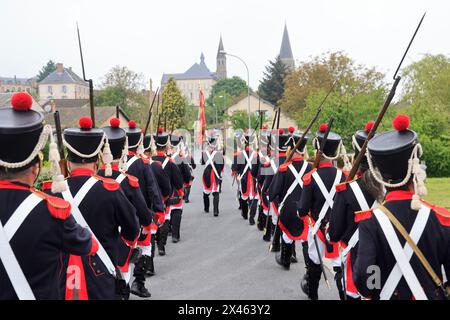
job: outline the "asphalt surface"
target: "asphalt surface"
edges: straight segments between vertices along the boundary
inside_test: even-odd
[[[290,299],[303,300],[307,298],[300,289],[300,281],[304,275],[305,269],[300,244],[297,244],[297,254],[299,262],[291,265],[291,269],[287,272],[275,263],[275,253],[268,253],[269,243],[262,241],[262,232],[241,217],[236,198],[236,185],[232,188],[232,180],[229,167],[225,167],[223,189],[220,198],[220,217],[214,217],[212,213],[212,195],[210,213],[203,213],[202,187],[201,178],[203,167],[198,165],[190,198],[191,202],[184,205],[181,229],[181,242],[174,244],[169,237],[165,256],[159,257],[156,252],[155,263],[156,275],[147,279],[147,286],[152,294],[151,299],[177,299],[184,300],[207,299],[230,299],[234,300],[249,299]],[[338,299],[338,294],[333,281],[329,290],[322,278],[319,290],[319,299]],[[327,271],[330,281],[333,275]],[[141,299],[132,295],[130,299]]]

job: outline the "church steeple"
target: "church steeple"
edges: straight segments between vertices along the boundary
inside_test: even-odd
[[[222,38],[222,36],[220,36],[219,46],[218,48],[216,64],[216,73],[219,79],[223,79],[227,78],[226,56],[223,52],[224,52],[224,48]]]
[[[287,24],[285,22],[285,24],[282,41],[279,56],[282,62],[287,66],[289,70],[294,70],[295,66],[295,62],[292,51],[287,28]]]

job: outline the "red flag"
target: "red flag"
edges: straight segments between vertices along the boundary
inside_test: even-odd
[[[203,144],[205,140],[206,120],[205,111],[205,104],[204,95],[202,89],[200,89],[200,93],[199,114],[199,119],[198,117],[199,122],[199,126],[197,136],[197,143],[201,145],[203,145]]]

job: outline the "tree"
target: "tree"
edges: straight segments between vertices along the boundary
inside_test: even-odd
[[[342,96],[350,95],[365,94],[384,87],[383,79],[384,75],[373,68],[368,68],[362,65],[358,65],[349,57],[342,52],[334,52],[315,57],[308,61],[302,62],[296,70],[288,74],[285,79],[285,92],[281,101],[281,106],[283,110],[298,119],[302,118],[302,111],[305,107],[309,96],[320,93],[322,91],[327,92],[331,87],[334,81],[338,79],[337,85],[334,90]]]
[[[273,61],[269,61],[269,65],[266,66],[266,70],[264,73],[263,79],[260,83],[258,91],[259,95],[264,99],[276,106],[283,96],[284,92],[284,79],[288,72],[286,65],[280,60],[279,56]]]
[[[163,104],[161,110],[161,124],[164,124],[166,121],[166,130],[173,130],[186,127],[186,121],[185,117],[187,105],[187,101],[182,95],[180,91],[177,86],[176,81],[171,77],[165,87],[163,94]]]
[[[249,127],[248,126],[248,113],[245,111],[236,111],[231,115],[229,119],[231,123],[232,128],[235,130],[241,129],[244,130]],[[255,129],[255,127],[260,124],[259,123],[260,119],[258,113],[252,113],[250,117],[251,121],[251,125],[252,129]],[[262,121],[264,122],[266,121],[265,117],[263,117]]]
[[[419,133],[419,140],[422,145],[424,153],[422,158],[425,162],[427,167],[427,174],[430,176],[450,176],[450,90],[450,59],[443,55],[425,55],[422,59],[406,67],[403,71],[404,84],[403,89],[403,96],[400,105],[404,106],[398,113],[407,113],[411,118],[411,128]]]
[[[46,65],[43,66],[36,77],[37,77],[37,82],[39,82],[43,80],[50,74],[56,70],[56,65],[53,60],[49,60]]]
[[[231,77],[233,78],[227,78],[219,80],[218,82],[213,85],[210,96],[215,96],[219,95],[224,92],[228,94],[233,97],[237,97],[243,93],[248,91],[248,89],[247,85],[245,81],[239,77],[235,76]]]

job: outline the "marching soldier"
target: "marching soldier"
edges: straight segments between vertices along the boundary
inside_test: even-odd
[[[357,253],[358,243],[358,226],[354,219],[355,212],[366,211],[382,201],[384,194],[382,186],[373,179],[369,170],[366,157],[364,157],[358,169],[357,176],[355,180],[342,183],[336,186],[336,196],[332,210],[330,214],[330,219],[328,232],[331,242],[341,243],[345,249],[340,254],[346,269],[343,275],[345,278],[346,299],[359,299],[360,297],[352,278],[352,272]],[[355,157],[358,155],[374,123],[373,121],[367,123],[364,130],[360,130],[355,133],[352,138],[352,143],[355,153]]]
[[[273,201],[276,199],[280,200],[278,208],[279,215],[278,228],[282,229],[281,246],[281,254],[276,256],[276,262],[286,269],[290,269],[291,260],[292,256],[295,251],[295,241],[298,240],[306,241],[308,227],[304,225],[304,221],[300,219],[297,214],[296,201],[301,198],[303,187],[303,176],[311,170],[311,166],[304,157],[306,145],[309,138],[305,136],[303,141],[296,150],[292,150],[300,139],[300,135],[293,134],[292,140],[288,144],[294,154],[290,162],[280,165],[278,171],[273,178],[269,190],[269,200]]]
[[[262,188],[264,184],[265,174],[263,169],[266,165],[270,163],[270,142],[271,136],[269,131],[265,128],[260,132],[259,141],[259,146],[258,157],[259,161],[258,166],[257,187],[258,191],[258,209],[257,228],[261,231],[263,231],[266,225],[267,213],[269,207],[268,204],[268,200],[262,196]]]
[[[300,217],[306,217],[310,227],[308,233],[308,261],[306,262],[307,272],[302,282],[302,289],[309,298],[313,300],[317,300],[319,283],[322,273],[321,262],[323,256],[332,259],[333,267],[335,273],[335,279],[341,298],[343,298],[342,280],[342,271],[340,265],[338,247],[336,244],[331,244],[326,238],[326,226],[329,220],[329,215],[334,203],[337,185],[345,180],[345,176],[341,170],[334,167],[332,161],[336,160],[340,157],[340,153],[342,145],[342,138],[336,133],[330,132],[324,147],[322,156],[319,166],[306,174],[303,178],[303,189],[300,200],[298,203],[298,213]],[[327,124],[322,124],[313,141],[313,146],[316,150],[320,150],[320,145],[327,129]]]
[[[181,143],[183,138],[177,135],[171,134],[170,137],[170,143],[172,148],[170,157],[171,161],[176,164],[181,174],[182,179],[184,187],[188,186],[191,181],[191,175],[188,164],[186,162],[181,150]],[[180,232],[182,216],[183,209],[182,205],[173,209],[171,213],[171,220],[172,242],[175,243],[179,242],[180,238]]]
[[[111,300],[115,298],[115,291],[116,269],[119,263],[119,249],[118,244],[124,241],[131,247],[135,246],[139,233],[139,224],[136,214],[136,210],[123,193],[118,182],[114,180],[96,175],[97,163],[101,153],[104,164],[109,168],[113,159],[110,150],[107,136],[102,129],[92,128],[92,120],[88,117],[82,117],[79,121],[80,128],[70,128],[65,130],[63,140],[68,153],[68,167],[70,171],[70,175],[67,181],[69,189],[57,194],[71,204],[73,214],[78,223],[90,228],[95,236],[99,241],[99,250],[97,256],[90,258],[71,255],[65,262],[69,264],[68,272],[76,267],[81,272],[80,279],[86,279],[86,288],[79,293],[80,298],[92,299]],[[66,299],[76,298],[76,293],[67,286],[66,291]]]
[[[180,208],[182,208],[183,200],[183,180],[182,175],[178,167],[166,153],[170,145],[170,135],[159,128],[156,135],[154,137],[156,148],[156,154],[152,158],[153,161],[161,163],[161,167],[169,178],[172,191],[171,195],[166,201],[165,220],[161,227],[158,229],[157,240],[158,251],[159,255],[165,255],[165,247],[169,231],[169,224],[171,217],[171,212]]]
[[[138,242],[139,246],[142,251],[142,257],[138,259],[134,271],[135,280],[132,285],[131,292],[141,297],[151,297],[150,293],[145,287],[145,266],[151,263],[147,260],[152,260],[151,254],[150,237],[151,226],[153,219],[153,211],[148,208],[144,197],[140,189],[139,180],[135,177],[126,173],[127,170],[126,165],[128,152],[126,144],[127,137],[125,131],[120,128],[120,120],[114,117],[110,122],[110,126],[102,129],[107,135],[113,160],[111,164],[111,173],[105,164],[104,164],[98,174],[104,177],[113,179],[119,183],[128,200],[132,203],[136,210],[138,219],[141,226],[141,234]],[[123,241],[119,253],[119,268],[123,277],[119,282],[118,294],[121,299],[128,299],[130,289],[128,284],[131,276],[129,269],[129,264],[134,251]]]
[[[369,168],[375,180],[386,188],[387,193],[383,204],[373,209],[356,213],[355,219],[359,224],[359,242],[358,253],[355,264],[353,278],[358,291],[366,298],[385,300],[441,300],[449,297],[449,287],[442,284],[443,278],[442,271],[443,267],[448,278],[450,271],[450,212],[426,202],[419,197],[426,193],[425,182],[426,174],[420,163],[422,152],[417,133],[409,129],[409,117],[402,115],[395,117],[393,123],[395,130],[382,133],[369,140],[367,157]]]
[[[234,158],[233,169],[236,173],[240,193],[239,195],[239,199],[242,215],[245,220],[249,218],[249,208],[257,194],[256,186],[257,168],[256,164],[258,155],[253,149],[252,146],[254,139],[254,131],[247,129],[243,136],[245,148],[236,154]],[[250,217],[249,221],[250,225],[255,224],[254,217]]]
[[[190,202],[189,195],[190,197],[191,188],[194,178],[194,170],[196,169],[196,165],[194,159],[194,158],[189,147],[185,145],[184,146],[185,160],[188,165],[191,177],[189,184],[185,187],[184,195],[184,199],[185,203],[189,203]]]
[[[290,135],[285,133],[284,129],[280,129],[275,131],[275,132],[272,136],[271,146],[273,146],[273,153],[271,150],[271,160],[263,166],[265,175],[264,184],[262,188],[262,197],[267,199],[269,205],[265,231],[263,236],[263,240],[269,242],[272,240],[271,251],[276,252],[280,251],[281,228],[277,227],[278,223],[278,207],[280,200],[279,198],[275,198],[269,201],[270,186],[274,176],[278,171],[279,166],[285,162],[290,138]]]
[[[61,253],[88,256],[93,259],[98,249],[98,243],[89,231],[77,224],[71,213],[70,203],[35,190],[33,186],[39,174],[42,158],[41,152],[50,136],[52,140],[52,129],[50,125],[43,126],[43,116],[32,109],[32,97],[26,93],[15,93],[11,99],[12,108],[0,108],[0,202],[2,206],[0,213],[0,300],[11,300],[15,299],[26,300],[50,300],[63,299],[64,295],[60,288]],[[55,179],[63,182],[63,176],[57,175],[58,153],[56,144],[52,141],[50,144],[52,169],[55,173]]]
[[[139,180],[139,184],[148,208],[154,211],[157,222],[164,216],[165,208],[162,196],[162,191],[159,187],[157,180],[157,169],[150,165],[150,162],[144,154],[144,137],[141,129],[137,127],[136,122],[132,120],[128,122],[128,127],[124,129],[127,135],[128,143],[128,153],[126,165],[127,173],[135,177]],[[134,272],[134,276],[138,279],[142,279],[142,274],[151,275],[154,273],[154,264],[152,250],[152,246],[149,250],[144,250],[141,257],[137,262]],[[135,281],[132,286],[132,293],[143,296],[149,296],[142,281]],[[142,246],[148,249],[151,242],[151,233],[144,236],[139,239],[138,245]],[[155,230],[155,225],[153,225],[151,230]]]
[[[219,214],[219,199],[220,195],[221,187],[222,176],[224,168],[224,161],[223,153],[217,150],[217,141],[216,137],[212,136],[208,136],[207,139],[208,148],[202,153],[202,163],[205,167],[203,173],[202,179],[203,183],[203,190],[204,210],[207,214],[209,212],[210,202],[209,196],[212,192],[213,198],[213,213],[216,218]]]

